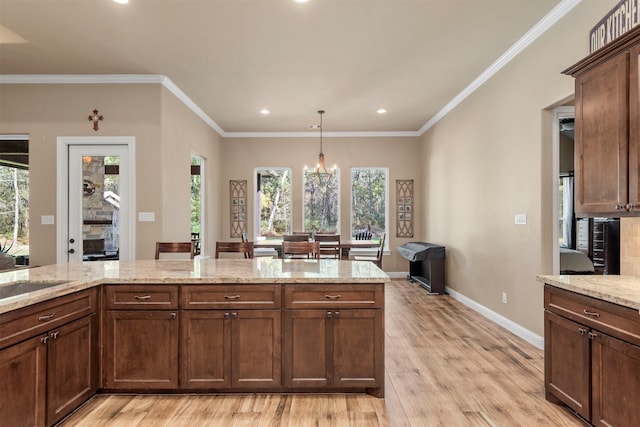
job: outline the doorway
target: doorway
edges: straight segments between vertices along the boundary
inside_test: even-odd
[[[130,260],[134,259],[135,247],[134,165],[135,141],[134,137],[59,137],[58,141],[57,222],[57,263],[88,261],[100,261],[113,259]]]
[[[572,189],[569,196],[571,202],[569,207],[567,195],[568,188],[567,181],[572,181],[573,169],[573,127],[567,124],[573,124],[576,109],[572,106],[563,106],[553,109],[553,137],[552,141],[553,163],[553,175],[552,179],[553,185],[553,201],[552,205],[553,213],[552,223],[553,227],[552,237],[553,241],[553,275],[560,275],[560,243],[567,240],[568,236],[575,235],[568,226],[572,216],[573,202]],[[563,179],[570,176],[571,180]]]

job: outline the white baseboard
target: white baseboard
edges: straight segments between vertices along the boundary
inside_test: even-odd
[[[499,325],[538,348],[543,350],[544,346],[544,338],[540,336],[505,317],[493,311],[471,299],[447,287],[446,286],[446,291],[450,296]]]

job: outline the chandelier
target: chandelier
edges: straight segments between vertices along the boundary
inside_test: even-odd
[[[326,167],[324,154],[323,151],[323,140],[322,136],[323,132],[323,114],[326,112],[323,110],[318,110],[318,114],[320,115],[320,123],[319,127],[320,131],[320,151],[318,157],[318,162],[316,165],[316,169],[315,171],[318,176],[322,175],[326,175],[329,177],[331,177],[337,168],[335,165],[329,169]]]

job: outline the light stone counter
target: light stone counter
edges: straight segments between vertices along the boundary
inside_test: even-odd
[[[635,309],[640,310],[640,278],[628,276],[604,275],[561,275],[557,276],[541,275],[536,278],[540,282],[563,289],[617,304],[623,306]]]
[[[257,258],[252,260],[234,259],[155,260],[89,262],[60,264],[0,273],[0,314],[60,296],[106,283],[195,283],[220,284],[286,283],[335,284],[379,283],[388,281],[389,277],[370,261],[306,260],[288,260],[265,258]]]

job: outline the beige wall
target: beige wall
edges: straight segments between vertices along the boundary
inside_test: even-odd
[[[551,157],[550,106],[565,101],[574,91],[572,78],[560,72],[587,55],[587,34],[590,29],[617,1],[588,1],[582,3],[438,123],[423,136],[424,189],[423,206],[425,239],[440,242],[447,247],[446,275],[448,287],[538,334],[543,335],[542,287],[535,279],[536,274],[552,274],[552,266]],[[514,214],[527,213],[527,225],[514,225]],[[508,301],[506,305],[501,302],[502,292],[507,292]]]
[[[0,134],[28,134],[30,138],[30,259],[31,266],[56,263],[56,225],[40,225],[41,215],[56,215],[56,138],[60,136],[134,136],[136,140],[136,211],[155,212],[157,221],[136,223],[136,258],[153,258],[154,242],[165,238],[164,220],[179,229],[189,230],[184,218],[173,214],[176,204],[164,203],[165,197],[164,176],[169,176],[168,180],[177,180],[177,166],[163,163],[164,141],[169,141],[162,132],[183,133],[185,137],[170,138],[183,145],[210,156],[215,160],[219,142],[214,132],[182,107],[174,104],[159,84],[135,85],[86,85],[75,84],[71,85],[0,85]],[[95,107],[105,117],[96,133],[87,118]],[[163,102],[166,111],[177,116],[171,121],[163,116]],[[217,197],[215,179],[210,199]],[[188,175],[189,158],[186,156],[184,173]],[[167,231],[167,237],[175,236]],[[205,148],[211,143],[213,148]]]
[[[405,138],[324,138],[323,147],[328,165],[337,164],[340,170],[341,181],[340,188],[340,207],[341,235],[348,236],[350,224],[350,167],[389,167],[389,197],[391,202],[389,208],[389,227],[388,236],[391,254],[383,258],[383,270],[388,271],[408,271],[408,261],[397,255],[397,246],[410,241],[419,240],[422,233],[420,221],[415,224],[414,238],[396,238],[395,233],[395,179],[414,179],[415,194],[421,195],[423,191],[420,183],[421,168],[419,155],[420,142],[417,137]],[[230,229],[228,191],[229,180],[248,180],[249,237],[254,235],[253,222],[254,200],[254,169],[260,167],[288,167],[292,169],[293,197],[293,230],[302,230],[302,179],[304,166],[313,167],[317,161],[319,146],[319,137],[305,138],[226,138],[223,143],[222,184],[225,196],[222,204],[222,226],[222,239],[230,240]],[[422,206],[414,203],[417,209],[413,215],[418,219],[423,215]]]

